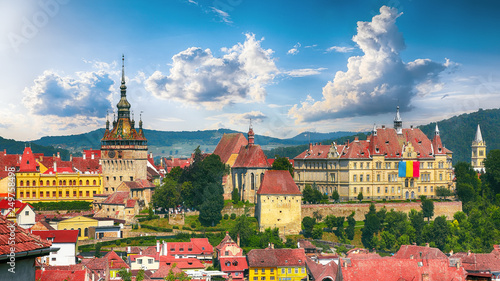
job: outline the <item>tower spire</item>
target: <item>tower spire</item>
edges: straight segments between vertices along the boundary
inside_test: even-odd
[[[250,118],[250,122],[248,136],[248,145],[250,146],[254,145],[254,135],[252,123]]]
[[[124,63],[124,55],[122,55],[122,77],[120,89],[121,93],[121,97],[119,103],[117,104],[118,112],[118,119],[123,118],[130,118],[130,110],[131,104],[127,101],[126,96],[126,90],[127,88],[125,84]]]
[[[125,85],[125,81],[124,66],[124,54],[122,54],[122,77],[121,84],[124,85]]]
[[[478,123],[476,134],[475,140],[477,143],[482,142],[483,142],[482,134],[481,133],[480,126]]]
[[[397,134],[402,134],[402,122],[403,124],[399,111],[399,106],[398,104],[396,115],[394,121],[394,129],[395,129]]]
[[[439,135],[439,130],[437,122],[436,124],[435,131],[435,135]]]

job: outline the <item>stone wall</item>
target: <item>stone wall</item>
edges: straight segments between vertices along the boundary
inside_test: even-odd
[[[172,225],[184,225],[185,223],[185,219],[184,214],[169,214],[169,224]]]
[[[364,220],[364,216],[369,210],[370,203],[362,203],[360,204],[312,204],[302,205],[302,218],[307,217],[305,216],[313,217],[313,213],[317,211],[324,218],[328,215],[341,216],[348,217],[354,210],[355,214],[354,218],[356,221],[360,221]],[[445,215],[449,221],[457,211],[462,211],[462,202],[458,201],[456,202],[434,202],[434,215],[433,219],[438,216]],[[419,211],[421,210],[421,202],[412,202],[410,203],[379,203],[375,204],[377,210],[385,207],[389,212],[392,208],[396,211],[401,211],[407,213],[412,209]]]
[[[233,208],[233,206],[229,207],[225,207],[221,212],[222,216],[223,216],[226,214],[230,215],[229,216],[233,213],[237,215],[235,216],[240,216],[244,214],[244,207],[242,208]],[[255,215],[255,206],[252,206],[248,208],[248,214],[251,218],[252,217]]]

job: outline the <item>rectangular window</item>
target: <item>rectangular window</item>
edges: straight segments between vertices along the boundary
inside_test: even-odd
[[[66,191],[66,197],[69,197],[69,191]]]
[[[46,191],[46,197],[50,197],[50,192],[48,191]]]
[[[281,274],[285,274],[285,269],[283,267],[281,270]]]
[[[388,187],[385,187],[385,193],[388,193]]]
[[[272,267],[270,270],[271,273],[274,273],[274,269]]]
[[[79,197],[82,197],[83,195],[83,191],[79,191]]]
[[[356,182],[357,180],[357,175],[353,175],[353,182]]]
[[[257,274],[258,274],[258,269],[255,269],[254,273]]]
[[[148,263],[151,264],[153,264],[153,259],[148,259]]]
[[[138,259],[138,264],[142,264],[142,259]]]
[[[270,280],[275,280],[275,276],[270,276]]]
[[[265,272],[265,269],[263,268],[262,267],[261,271],[264,275]]]
[[[299,273],[299,269],[297,268],[295,268],[295,272],[296,274]]]
[[[427,192],[427,186],[424,186],[424,192]]]
[[[418,188],[418,192],[421,192],[421,189],[419,185]]]
[[[380,193],[380,187],[377,187],[377,193]]]
[[[370,180],[370,175],[367,175],[366,177],[366,181],[369,182]]]
[[[363,182],[363,175],[360,175],[360,182]]]
[[[86,191],[86,196],[89,197],[90,195],[90,191]]]
[[[75,191],[73,191],[73,197],[76,197],[77,196],[77,192]]]
[[[380,175],[377,175],[377,181],[380,182]]]
[[[266,280],[266,278],[267,277],[263,276],[262,275],[261,280]]]
[[[56,191],[53,191],[52,193],[52,197],[56,197]],[[60,195],[61,197],[61,194]]]
[[[370,193],[370,187],[367,187],[367,193]]]
[[[40,194],[40,198],[44,197],[43,196],[43,191],[41,191]]]
[[[25,211],[25,216],[29,216],[29,211]]]
[[[253,280],[256,280],[254,281],[258,280],[258,277],[253,277]]]
[[[288,268],[288,273],[292,273],[292,268]]]
[[[363,163],[360,163],[360,169],[363,169]]]
[[[24,197],[24,193],[22,192],[19,193],[21,199],[22,198]]]

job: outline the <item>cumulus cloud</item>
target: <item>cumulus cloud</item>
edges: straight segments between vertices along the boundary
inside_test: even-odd
[[[168,75],[164,75],[159,71],[154,72],[145,82],[146,89],[158,98],[169,99],[191,104],[201,105],[209,109],[220,109],[229,104],[238,103],[261,102],[265,100],[266,92],[264,87],[272,81],[278,72],[277,68],[272,57],[273,50],[266,50],[261,47],[262,40],[256,40],[254,34],[247,34],[245,43],[239,43],[230,48],[222,48],[221,51],[225,54],[221,57],[215,57],[209,49],[203,49],[196,47],[189,48],[173,56],[172,66]]]
[[[94,72],[83,72],[77,73],[77,79],[67,76],[63,76],[51,71],[46,71],[34,81],[34,86],[24,89],[24,93],[23,104],[29,109],[31,113],[38,115],[51,115],[61,117],[70,117],[77,116],[96,117],[101,118],[106,116],[107,110],[111,109],[111,105],[110,101],[111,97],[113,82],[108,73],[102,71]]]
[[[291,55],[295,55],[299,52],[298,48],[299,49],[301,45],[299,41],[297,44],[295,44],[293,48],[289,50],[288,50],[287,54]]]
[[[425,59],[418,59],[412,62],[406,63],[402,61],[400,53],[405,47],[404,40],[395,23],[397,18],[401,15],[396,9],[383,6],[380,10],[380,14],[373,17],[371,22],[358,22],[357,33],[352,39],[365,55],[349,57],[347,65],[347,71],[338,71],[333,80],[323,87],[322,100],[316,102],[310,98],[299,105],[295,105],[289,110],[289,114],[298,122],[311,122],[329,119],[372,115],[394,111],[395,105],[399,102],[402,111],[408,111],[411,107],[411,100],[417,95],[425,95],[439,88],[439,75],[449,66],[450,62],[444,64]]]
[[[330,52],[335,51],[335,52],[344,53],[351,52],[355,49],[353,47],[349,47],[333,46],[326,49],[326,52]]]
[[[316,75],[320,74],[322,71],[326,70],[326,68],[318,68],[314,69],[310,68],[307,68],[303,69],[299,69],[291,70],[284,73],[292,77],[303,77],[307,76]]]

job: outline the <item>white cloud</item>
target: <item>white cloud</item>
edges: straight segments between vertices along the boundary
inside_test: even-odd
[[[164,122],[182,122],[186,120],[184,120],[179,118],[173,117],[169,117],[167,118],[157,118],[157,120]]]
[[[323,71],[327,69],[328,68],[318,68],[314,69],[310,68],[307,68],[303,69],[297,69],[285,72],[285,74],[286,74],[292,77],[302,77],[314,75],[318,75],[319,74]]]
[[[401,15],[396,9],[383,6],[380,10],[380,14],[373,17],[372,22],[358,22],[357,33],[352,39],[363,52],[363,56],[353,56],[348,59],[347,72],[337,71],[333,81],[328,82],[323,88],[322,100],[314,101],[310,99],[295,105],[289,111],[289,115],[296,120],[296,123],[305,122],[313,122],[323,120],[356,116],[369,116],[393,111],[398,101],[402,111],[409,111],[411,99],[418,95],[425,95],[439,89],[439,74],[443,72],[449,64],[438,63],[427,59],[418,59],[409,63],[404,63],[399,54],[405,47],[404,40],[395,23],[397,18]]]
[[[299,52],[298,48],[299,49],[301,45],[299,41],[297,44],[295,44],[293,48],[289,50],[288,50],[287,54],[291,55],[295,55]]]
[[[190,104],[201,105],[209,109],[220,109],[229,104],[237,103],[264,102],[266,94],[265,86],[272,82],[278,71],[274,62],[271,49],[266,50],[261,47],[262,40],[256,40],[254,34],[247,34],[245,43],[239,43],[230,48],[222,48],[223,56],[219,58],[214,57],[210,49],[203,49],[196,47],[189,48],[173,56],[173,62],[169,75],[164,75],[159,71],[154,72],[145,82],[146,89],[158,98],[175,100]]]
[[[268,107],[271,108],[277,108],[288,107],[292,105],[286,105],[278,104],[280,105],[276,104],[268,104]]]
[[[335,51],[335,52],[344,53],[351,52],[355,49],[352,47],[347,47],[333,46],[326,49],[326,52],[330,52]]]
[[[249,125],[250,120],[251,120],[253,124],[262,122],[264,120],[268,118],[265,114],[259,111],[250,111],[252,112],[240,113],[228,113],[212,116],[205,119],[210,120],[220,120],[229,121],[230,124],[235,125]]]
[[[34,85],[31,87],[26,87],[23,92],[24,94],[23,103],[34,115],[51,115],[61,117],[70,117],[79,116],[96,117],[101,118],[106,116],[106,111],[111,109],[111,99],[112,87],[114,83],[109,74],[103,71],[91,72],[79,72],[76,79],[68,76],[63,76],[51,71],[44,71],[44,73],[34,80]]]
[[[220,19],[223,22],[228,23],[232,23],[230,16],[228,13],[222,10],[218,9],[214,7],[211,7],[211,11],[215,13]]]

